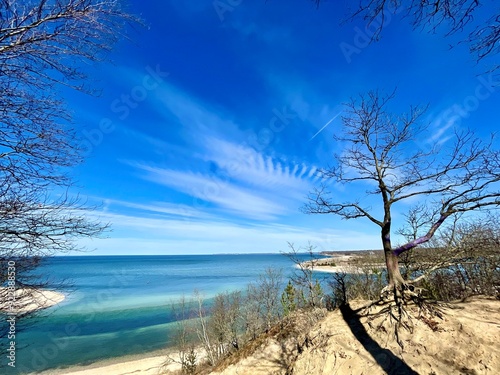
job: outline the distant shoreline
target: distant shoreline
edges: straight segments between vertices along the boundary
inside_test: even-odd
[[[234,255],[236,256],[241,255],[245,256],[250,255],[283,255],[286,251],[284,252],[239,252],[231,253],[233,252],[217,253],[191,253],[187,254],[183,253],[171,254],[95,254],[90,252],[86,253],[63,254],[51,256],[50,258],[64,258],[87,257],[168,257],[172,256],[176,257],[183,256],[221,256]],[[327,256],[348,255],[361,255],[367,252],[377,252],[383,250],[340,250],[336,251],[322,251],[315,254]]]
[[[342,273],[342,272],[354,274],[364,273],[363,269],[352,262],[361,255],[372,255],[381,250],[348,250],[350,251],[327,252],[321,252],[320,255],[327,257],[302,262],[301,265],[309,268],[313,267],[315,271],[329,273]],[[383,268],[385,264],[381,263],[377,267]]]

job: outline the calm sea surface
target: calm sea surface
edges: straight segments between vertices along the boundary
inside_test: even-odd
[[[175,320],[171,310],[171,304],[183,296],[190,297],[196,289],[208,300],[219,292],[244,290],[247,284],[254,281],[269,267],[281,269],[285,278],[293,272],[294,264],[282,254],[243,254],[237,255],[139,256],[87,256],[55,257],[40,269],[41,273],[49,275],[54,282],[65,281],[66,285],[62,291],[67,295],[66,300],[57,306],[45,310],[44,317],[18,324],[19,332],[16,338],[16,370],[6,367],[6,356],[2,355],[0,374],[21,374],[77,364],[87,364],[98,360],[126,355],[143,353],[168,347]]]

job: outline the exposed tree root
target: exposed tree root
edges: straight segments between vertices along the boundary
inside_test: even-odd
[[[440,307],[441,304],[436,301],[428,299],[423,296],[424,289],[416,287],[406,282],[397,286],[387,285],[381,292],[379,299],[371,303],[356,310],[360,315],[364,315],[368,317],[368,324],[375,329],[384,331],[389,333],[392,329],[395,338],[399,346],[404,350],[404,343],[401,335],[404,330],[412,334],[414,327],[413,319],[419,319],[423,321],[433,330],[437,330],[438,324],[434,319],[434,316],[442,320],[444,314]]]

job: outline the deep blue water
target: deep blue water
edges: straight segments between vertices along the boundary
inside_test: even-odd
[[[175,320],[171,310],[172,304],[184,295],[188,298],[198,289],[207,300],[221,292],[245,289],[247,284],[254,281],[268,268],[282,269],[285,278],[293,272],[294,264],[286,257],[280,254],[242,254],[238,255],[135,256],[77,256],[52,258],[39,270],[41,274],[48,274],[54,282],[65,281],[66,285],[61,291],[67,295],[66,300],[57,306],[47,309],[40,318],[18,323],[16,369],[6,367],[6,356],[2,355],[0,374],[20,374],[73,365],[90,363],[102,359],[157,350],[168,346]]]

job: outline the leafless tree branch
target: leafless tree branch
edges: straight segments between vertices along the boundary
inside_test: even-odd
[[[16,285],[35,289],[45,285],[45,281],[31,277],[30,271],[36,269],[47,256],[79,249],[75,241],[79,238],[99,236],[108,226],[91,218],[88,213],[93,209],[77,197],[73,199],[69,189],[73,185],[67,171],[82,160],[81,151],[75,141],[76,137],[71,125],[71,115],[60,93],[61,88],[68,87],[88,93],[95,92],[87,86],[88,78],[81,63],[94,63],[105,60],[107,53],[118,39],[125,36],[124,25],[136,23],[137,19],[123,11],[118,0],[30,0],[24,1],[0,0],[0,90],[2,97],[0,101],[0,260],[1,266],[0,285],[5,285],[8,276],[3,272],[8,261],[16,261]]]

